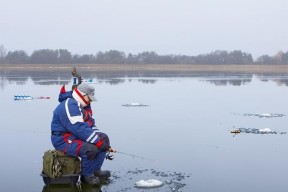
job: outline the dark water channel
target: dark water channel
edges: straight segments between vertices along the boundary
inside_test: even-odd
[[[1,73],[0,82],[1,119],[0,124],[1,135],[0,148],[2,153],[0,167],[1,173],[0,187],[2,191],[26,192],[53,191],[176,191],[219,192],[241,192],[245,191],[274,192],[288,191],[288,173],[287,134],[231,134],[230,131],[238,127],[262,129],[268,128],[274,131],[287,132],[288,116],[287,100],[288,92],[287,81],[288,77],[274,75],[262,76],[239,74],[197,74],[186,76],[150,75],[118,76],[99,76],[91,74],[83,78],[95,85],[97,102],[91,103],[98,128],[110,136],[112,146],[118,150],[123,152],[140,156],[145,158],[137,158],[122,154],[115,154],[113,161],[105,161],[103,168],[112,171],[113,176],[110,184],[97,188],[78,188],[67,186],[45,187],[40,174],[42,167],[42,157],[45,150],[52,149],[50,141],[50,123],[53,111],[58,103],[57,99],[60,88],[64,83],[69,90],[72,81],[69,75],[39,73],[31,74],[9,74]],[[155,179],[165,182],[163,186],[159,188],[146,190],[135,188],[135,182],[142,180]],[[14,101],[14,95],[50,96],[51,99],[36,99],[29,101]],[[285,115],[280,117],[260,117],[256,115],[247,116],[246,114],[266,114],[276,113]],[[145,107],[124,107],[122,104],[140,103],[150,105]]]

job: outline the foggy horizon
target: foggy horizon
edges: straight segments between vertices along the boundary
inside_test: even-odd
[[[238,50],[249,53],[255,58],[264,55],[274,55],[279,51],[286,52],[288,43],[288,27],[284,24],[288,14],[288,2],[284,0],[267,0],[263,1],[257,0],[252,1],[245,0],[239,1],[219,0],[215,2],[207,0],[181,0],[177,1],[169,0],[153,0],[140,1],[124,0],[120,1],[110,0],[88,0],[84,2],[63,0],[58,2],[54,0],[41,2],[34,0],[21,1],[17,0],[0,1],[0,29],[1,33],[0,42],[8,51],[23,50],[30,55],[34,50],[47,49],[66,49],[75,54],[94,54],[100,51],[118,50],[127,53],[135,54],[147,51],[153,51],[160,55],[184,55],[193,56],[210,53],[219,50],[229,51]]]

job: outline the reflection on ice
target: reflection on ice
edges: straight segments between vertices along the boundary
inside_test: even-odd
[[[175,73],[167,72],[155,72],[151,71],[147,72],[141,71],[138,73],[126,71],[111,72],[97,71],[82,71],[83,77],[83,81],[94,84],[101,83],[106,83],[114,85],[125,83],[125,79],[137,78],[137,81],[146,84],[155,84],[158,80],[154,77],[165,77],[169,78],[174,77],[185,77],[194,78],[203,81],[209,82],[217,86],[224,86],[228,85],[237,86],[244,85],[252,82],[253,79],[256,78],[263,82],[267,82],[271,81],[276,82],[277,85],[288,85],[288,75],[282,75],[268,74],[256,74],[252,73],[214,72],[188,72],[183,73],[173,72]],[[34,83],[38,85],[62,85],[71,82],[71,76],[70,69],[67,69],[67,71],[37,71],[0,71],[0,78],[2,79],[2,83],[7,80],[10,83],[25,84],[31,78]]]

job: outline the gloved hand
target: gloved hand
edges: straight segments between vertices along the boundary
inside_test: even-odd
[[[115,149],[111,147],[110,148],[109,147],[107,151],[110,152],[116,153],[116,149]]]
[[[100,133],[99,131],[98,135],[100,139],[96,144],[96,145],[100,150],[104,151],[108,151],[109,148],[111,148],[110,145],[110,143],[108,135],[104,134],[106,133]]]

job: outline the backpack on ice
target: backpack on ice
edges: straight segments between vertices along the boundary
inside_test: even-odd
[[[79,175],[81,170],[81,162],[79,158],[80,157],[74,157],[65,155],[63,152],[55,150],[49,150],[44,153],[43,160],[43,174],[47,175],[48,177],[52,179],[56,179],[62,176],[69,175]]]

